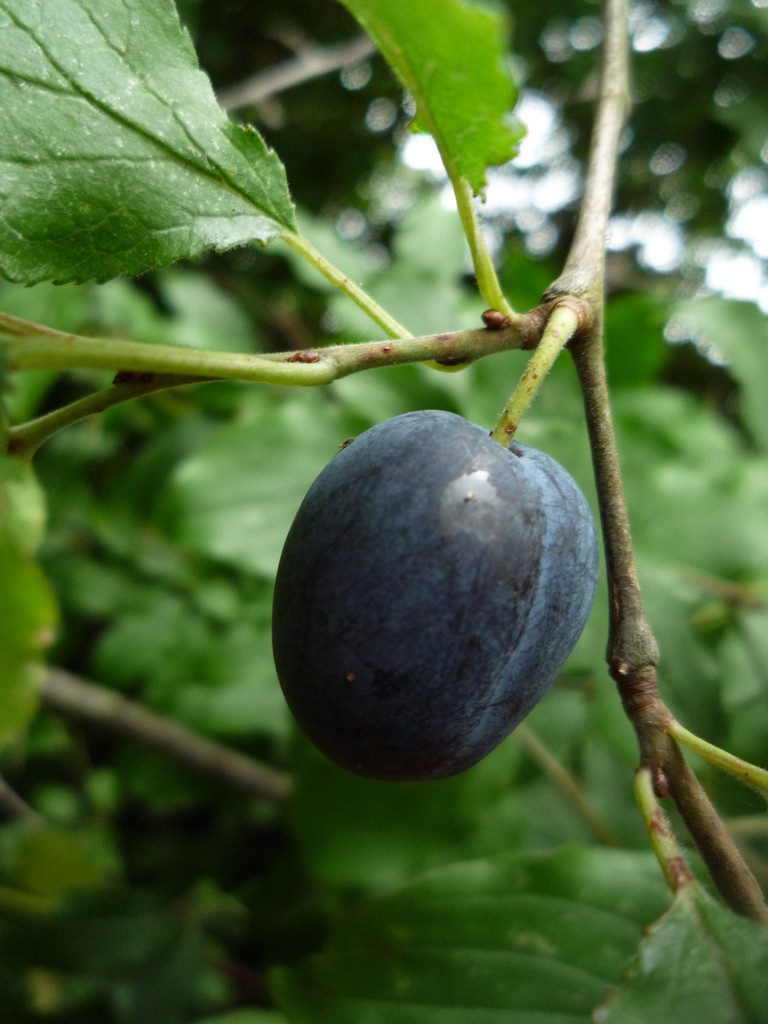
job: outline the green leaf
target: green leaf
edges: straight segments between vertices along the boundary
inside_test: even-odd
[[[686,1024],[698,1020],[716,1021],[720,1024],[766,1024],[768,1020],[768,931],[762,926],[735,915],[717,903],[697,886],[680,891],[672,907],[650,931],[641,945],[625,986],[599,1013],[599,1020],[608,1024],[645,1024],[649,1021],[663,1021],[667,1024]]]
[[[524,815],[507,810],[515,795],[520,754],[518,745],[510,739],[466,773],[425,786],[420,783],[391,784],[365,779],[336,767],[306,742],[300,742],[294,773],[295,787],[291,805],[292,824],[299,846],[314,877],[335,885],[380,887],[401,884],[426,870],[470,856],[474,842],[482,844],[486,853],[490,836],[494,851],[517,847],[526,835]]]
[[[768,537],[764,526],[768,497],[768,461],[764,455],[748,452],[738,431],[694,396],[669,388],[658,387],[641,390],[627,389],[616,392],[614,405],[628,504],[632,514],[633,535],[639,552],[660,556],[679,566],[726,577],[751,576],[768,571]]]
[[[503,164],[514,155],[525,130],[510,114],[518,94],[508,66],[505,20],[501,12],[482,4],[459,0],[341,0],[375,42],[416,103],[415,130],[432,133],[440,148],[445,163],[468,181],[476,194],[485,186],[487,166]]]
[[[40,494],[28,466],[6,457],[0,457],[0,600],[0,745],[12,740],[29,723],[36,706],[35,691],[41,669],[39,659],[51,638],[55,617],[53,600],[44,577],[30,557],[40,535],[43,515]]]
[[[41,573],[4,537],[0,535],[0,563],[3,568],[3,579],[0,588],[0,746],[13,739],[29,724],[36,707],[35,691],[40,678],[40,658],[48,640],[53,617],[51,597]]]
[[[97,888],[114,878],[117,868],[115,851],[110,848],[109,840],[94,830],[67,831],[59,827],[37,827],[24,829],[14,834],[4,850],[6,868],[12,870],[14,879],[24,891],[54,900],[65,896],[72,891]]]
[[[426,1021],[454,1024],[589,1024],[592,1010],[621,979],[624,967],[641,940],[643,926],[666,906],[666,897],[656,864],[645,854],[571,847],[549,855],[522,855],[495,861],[475,861],[440,870],[397,892],[366,899],[340,917],[321,952],[293,968],[280,968],[273,977],[277,1000],[293,1024],[385,1024],[422,1024]]]
[[[0,462],[0,522],[8,540],[23,554],[31,556],[35,554],[43,537],[46,518],[45,497],[32,467],[26,462],[13,458],[1,457]]]
[[[256,574],[274,576],[285,535],[308,486],[354,429],[335,405],[318,393],[310,392],[272,404],[261,392],[256,399],[259,408],[250,421],[226,425],[200,451],[178,465],[159,516],[160,523],[177,542],[196,552]]]
[[[689,336],[706,351],[710,351],[725,361],[729,371],[740,387],[740,407],[746,425],[758,445],[763,449],[768,449],[768,403],[765,398],[768,391],[768,321],[755,304],[712,297],[681,302],[675,309],[673,322],[676,333]]]
[[[653,383],[670,352],[670,347],[664,340],[663,331],[667,309],[663,297],[654,293],[635,293],[629,292],[612,298],[605,311],[606,357],[608,377],[612,388],[638,386]]]
[[[221,250],[252,241],[266,243],[283,228],[294,228],[293,211],[282,164],[255,130],[230,123],[217,104],[207,77],[199,70],[189,38],[169,0],[0,0],[0,107],[5,115],[0,150],[0,195],[4,209],[0,232],[0,273],[20,282],[102,280],[123,273],[135,274],[213,248]]]
[[[89,982],[92,993],[101,993],[99,1019],[119,1020],[123,1024],[167,1024],[197,1017],[206,1009],[205,990],[216,977],[208,964],[207,939],[192,915],[172,906],[166,908],[144,893],[115,887],[72,895],[57,913],[0,922],[0,944],[6,933],[12,958],[23,957],[36,967]],[[21,975],[27,965],[22,961],[17,968]],[[104,1009],[111,1004],[117,1012],[113,1014]],[[76,1019],[93,1019],[86,1012]]]
[[[288,1024],[287,1018],[280,1014],[258,1008],[249,1009],[242,1008],[232,1012],[205,1018],[194,1022],[194,1024]]]

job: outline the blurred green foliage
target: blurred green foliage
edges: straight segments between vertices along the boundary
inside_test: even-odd
[[[269,635],[271,583],[283,537],[306,486],[346,438],[391,415],[422,407],[446,408],[491,427],[525,363],[524,353],[504,353],[452,375],[413,366],[363,373],[311,392],[262,385],[205,384],[119,407],[56,434],[29,467],[0,461],[0,770],[35,813],[0,825],[0,1022],[28,1024],[281,1024],[292,1022],[528,1021],[547,1008],[552,1021],[585,1021],[613,990],[606,1020],[692,1020],[704,1012],[681,982],[689,968],[669,951],[685,948],[701,967],[718,945],[754,1021],[766,1021],[766,947],[753,926],[719,911],[701,894],[696,912],[676,904],[646,938],[630,975],[625,976],[644,931],[669,904],[630,796],[636,744],[604,667],[607,616],[605,588],[563,676],[530,718],[530,727],[575,779],[621,850],[609,850],[516,737],[459,778],[422,786],[381,784],[352,777],[324,761],[294,732],[273,671]],[[645,599],[662,651],[663,696],[686,727],[748,759],[764,763],[768,713],[768,338],[756,305],[698,294],[697,245],[721,233],[733,175],[762,159],[767,9],[744,0],[711,5],[680,2],[636,5],[634,32],[662,32],[664,43],[635,53],[633,114],[617,201],[633,215],[681,210],[688,257],[664,280],[619,253],[609,261],[608,363],[621,456]],[[344,88],[338,74],[321,77],[247,110],[284,161],[306,234],[415,332],[479,324],[461,231],[428,178],[396,161],[406,122],[399,86],[375,57],[356,88]],[[302,263],[276,249],[203,256],[194,264],[94,286],[0,286],[0,308],[64,330],[236,351],[279,349],[372,336],[369,323]],[[285,807],[240,794],[128,741],[34,705],[39,659],[56,623],[51,590],[59,607],[50,661],[118,690],[197,732],[291,773],[294,792]],[[277,8],[237,0],[185,0],[179,7],[216,87],[287,58],[298,39],[332,44],[357,30],[339,4],[286,0]],[[583,158],[593,107],[597,4],[561,0],[550,6],[511,4],[522,83],[550,97],[567,129],[569,152]],[[596,504],[576,378],[564,356],[524,421],[520,437],[563,462]],[[574,214],[567,206],[551,213],[559,233],[551,251],[536,258],[511,230],[501,252],[502,283],[517,306],[533,306],[562,261]],[[23,373],[2,379],[6,415],[19,422],[109,382],[103,373]],[[768,831],[758,798],[705,765],[699,776],[744,843],[760,880],[768,883]],[[371,133],[365,111],[379,98],[391,99],[398,113],[389,131]],[[663,143],[681,146],[686,157],[673,173],[656,175],[649,165]],[[721,977],[706,970],[708,1003],[739,1020]],[[740,59],[722,57],[724,34],[735,25],[755,43]],[[342,239],[339,216],[350,209],[364,215],[359,237]]]

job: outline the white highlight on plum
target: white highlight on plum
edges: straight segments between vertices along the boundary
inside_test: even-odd
[[[449,536],[462,532],[475,535],[481,539],[489,539],[495,531],[494,524],[498,521],[496,508],[500,501],[496,488],[490,481],[490,474],[488,470],[478,469],[470,473],[463,474],[449,483],[446,487],[441,498],[440,521],[442,532]]]

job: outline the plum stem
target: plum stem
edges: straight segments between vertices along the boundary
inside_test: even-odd
[[[525,370],[491,434],[491,438],[506,447],[514,436],[521,420],[560,353],[582,324],[581,312],[572,299],[566,297],[555,303],[539,343],[533,352]]]

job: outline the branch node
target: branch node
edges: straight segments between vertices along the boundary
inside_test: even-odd
[[[571,294],[563,294],[554,298],[552,302],[552,313],[556,309],[569,308],[576,316],[579,324],[567,345],[572,346],[581,339],[592,335],[598,319],[598,310],[595,303],[584,297]]]
[[[538,346],[552,311],[552,303],[544,301],[529,312],[521,324],[521,346],[523,350],[532,351]]]
[[[490,330],[498,331],[510,326],[511,322],[510,318],[496,309],[486,309],[481,315],[484,324]]]
[[[308,364],[317,363],[321,358],[321,353],[316,350],[301,350],[294,353],[285,360],[286,362]]]
[[[656,729],[665,727],[669,713],[660,698],[655,668],[651,665],[622,674],[616,671],[615,666],[611,665],[611,674],[618,687],[624,708],[628,717],[638,730],[650,727]]]
[[[667,774],[663,767],[659,765],[650,765],[651,774],[651,778],[653,789],[657,797],[662,798],[668,797],[670,792],[669,779]]]

